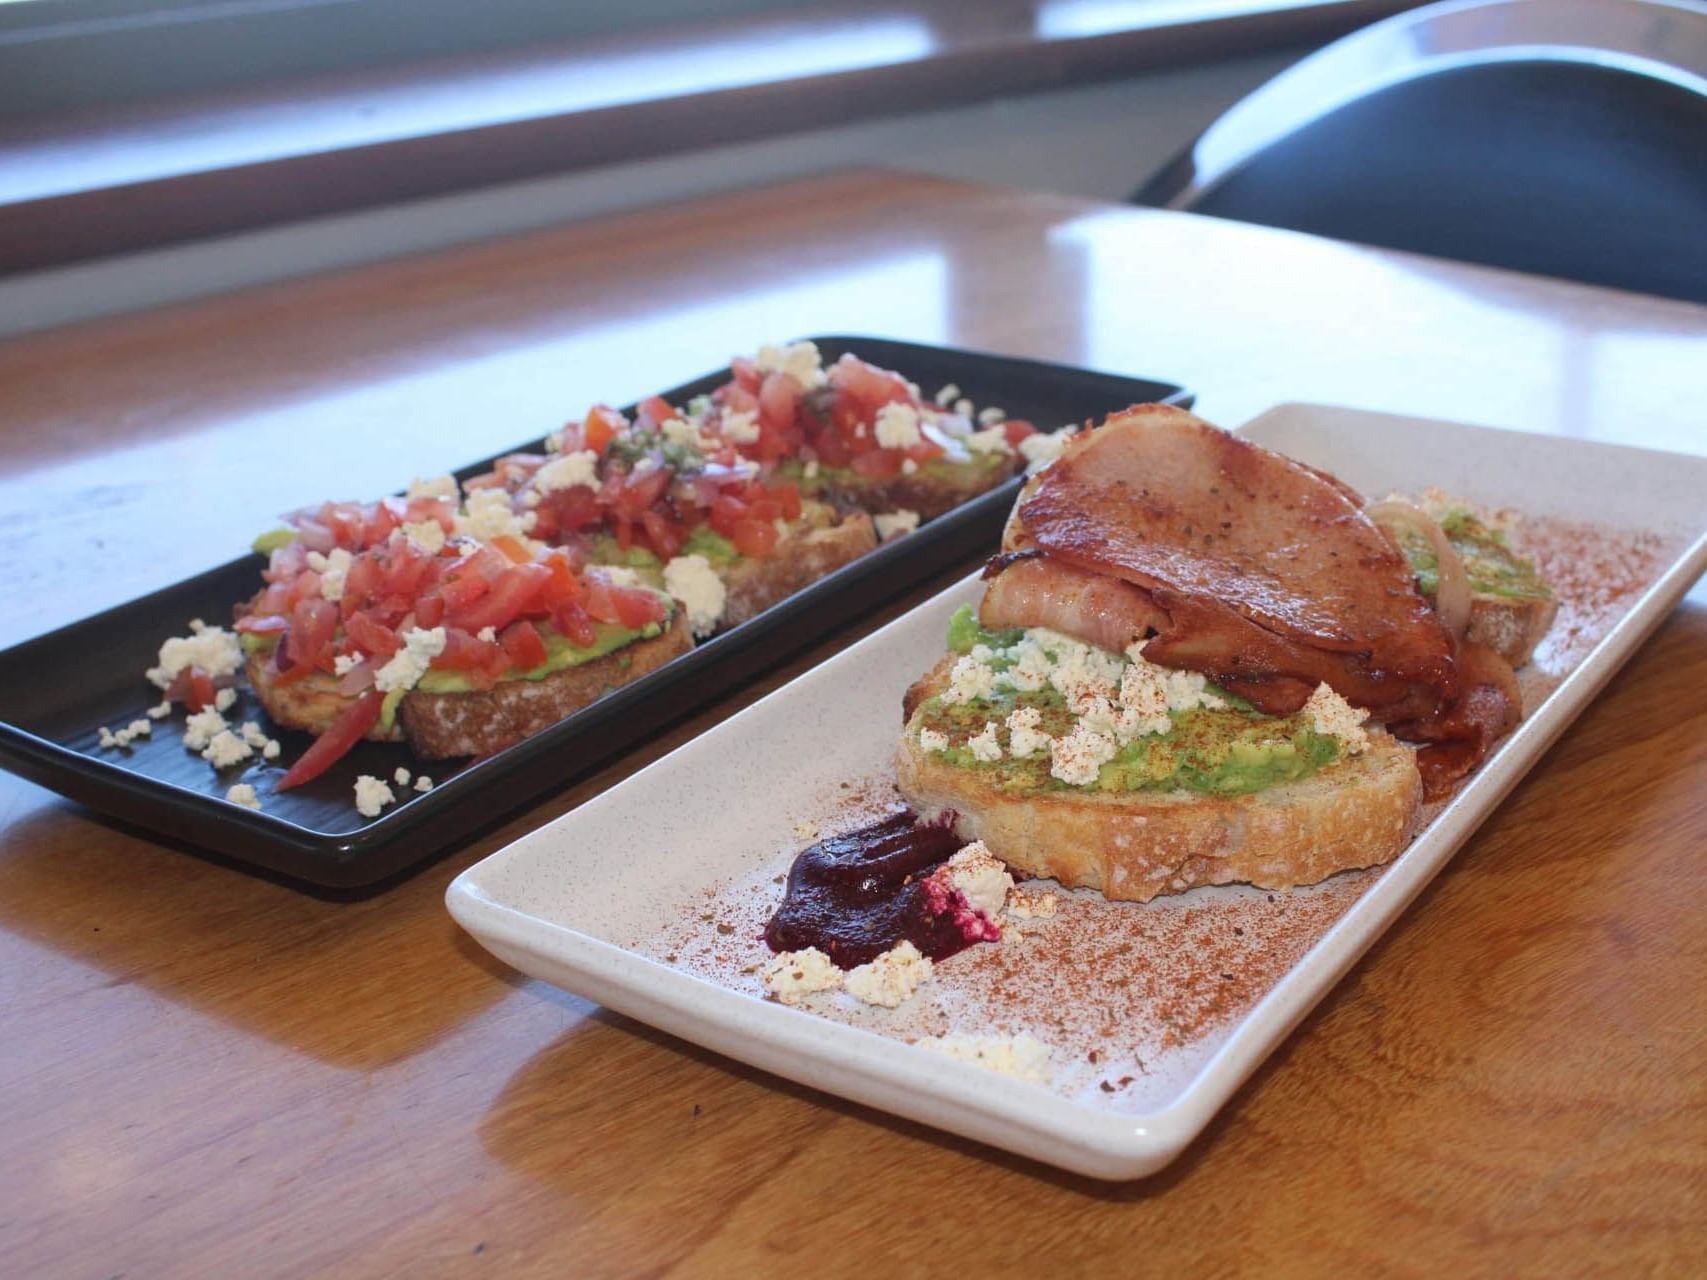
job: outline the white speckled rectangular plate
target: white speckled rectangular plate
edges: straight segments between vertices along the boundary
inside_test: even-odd
[[[468,869],[448,889],[450,912],[493,953],[518,968],[677,1035],[802,1083],[1090,1176],[1120,1180],[1150,1174],[1170,1161],[1426,884],[1707,568],[1707,459],[1318,406],[1287,405],[1256,418],[1241,433],[1336,474],[1369,495],[1433,485],[1490,506],[1519,509],[1536,529],[1557,523],[1546,552],[1560,567],[1594,558],[1593,589],[1566,605],[1525,680],[1526,720],[1391,865],[1274,895],[1237,887],[1206,889],[1140,906],[1068,894],[1056,920],[1033,922],[939,964],[932,980],[900,1011],[870,1009],[837,992],[792,1009],[764,999],[755,970],[767,954],[754,934],[781,892],[774,882],[801,844],[795,824],[847,818],[847,782],[874,791],[890,769],[904,688],[940,657],[948,615],[980,594],[974,578],[962,582],[618,786]],[[909,1040],[950,1030],[975,1034],[1030,1032],[1052,1047],[1050,1084],[1022,1081],[915,1047]],[[1615,578],[1627,589],[1611,601],[1600,587]]]

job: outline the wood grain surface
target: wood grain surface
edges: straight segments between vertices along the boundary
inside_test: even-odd
[[[1077,1179],[764,1076],[512,973],[462,935],[441,907],[446,883],[471,862],[602,790],[846,643],[839,637],[376,899],[328,902],[169,846],[0,774],[0,1274],[23,1277],[501,1275],[1011,1274],[1694,1275],[1707,1267],[1707,602],[1699,587],[1390,932],[1171,1169],[1116,1187]],[[223,560],[274,512],[327,496],[371,494],[539,433],[598,399],[622,402],[786,333],[862,331],[1056,359],[1188,382],[1208,418],[1232,425],[1279,401],[1309,399],[1694,451],[1705,448],[1707,310],[1182,216],[863,171],[684,205],[34,337],[0,350],[0,644],[13,642]]]

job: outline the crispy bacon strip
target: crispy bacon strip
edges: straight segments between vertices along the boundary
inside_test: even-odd
[[[1450,639],[1414,585],[1409,566],[1383,533],[1364,516],[1352,492],[1316,471],[1209,425],[1184,411],[1165,406],[1139,406],[1072,443],[1018,508],[1026,536],[1049,556],[1077,568],[1116,577],[1147,589],[1167,588],[1183,596],[1219,601],[1255,625],[1301,648],[1362,655],[1361,664],[1372,676],[1402,687],[1421,682],[1446,688],[1452,681]]]
[[[1005,561],[987,587],[979,612],[980,622],[990,629],[1044,627],[1068,634],[1117,653],[1167,623],[1168,617],[1143,589],[1105,575],[1074,569],[1043,557],[1022,554],[998,559]]]

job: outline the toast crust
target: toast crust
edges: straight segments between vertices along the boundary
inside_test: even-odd
[[[1557,600],[1531,597],[1508,597],[1477,593],[1472,598],[1466,638],[1491,648],[1517,669],[1529,662],[1535,648],[1550,628],[1558,610]]]
[[[846,515],[836,524],[795,529],[767,556],[741,559],[720,572],[727,594],[720,629],[736,626],[842,566],[874,550],[878,544],[873,521],[864,511]]]
[[[610,691],[649,673],[693,646],[684,608],[677,607],[671,626],[656,637],[636,641],[592,661],[558,671],[538,680],[503,680],[490,690],[447,693],[410,692],[401,699],[395,720],[389,732],[376,723],[366,736],[375,741],[406,741],[415,754],[428,759],[489,755],[544,729]],[[322,674],[281,686],[269,675],[264,662],[252,655],[245,666],[252,687],[272,721],[282,726],[322,733],[351,700],[337,692],[335,678]]]
[[[830,484],[814,494],[842,511],[887,512],[905,510],[917,512],[922,520],[933,519],[1006,482],[1024,465],[1024,459],[1016,455],[1009,466],[984,468],[968,466],[951,476],[928,474],[922,470],[911,475],[897,475],[891,479]]]
[[[1110,899],[1140,901],[1201,886],[1239,882],[1275,890],[1316,883],[1340,871],[1386,863],[1403,851],[1416,831],[1423,789],[1412,750],[1383,732],[1371,730],[1369,748],[1303,779],[1277,784],[1251,795],[1215,796],[1189,791],[1155,792],[1000,791],[989,784],[981,770],[955,765],[925,752],[917,743],[918,709],[948,668],[945,662],[907,691],[908,721],[896,753],[897,789],[924,818],[954,810],[958,835],[980,840],[1019,875],[1055,879],[1066,887],[1095,889]]]

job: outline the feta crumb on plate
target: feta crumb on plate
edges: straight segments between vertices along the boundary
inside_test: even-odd
[[[792,1005],[800,1003],[806,996],[817,992],[839,988],[843,982],[843,975],[826,954],[814,946],[799,951],[780,953],[772,958],[765,967],[763,981],[768,991],[783,1004]]]
[[[219,627],[209,627],[197,620],[192,620],[190,636],[169,638],[160,647],[156,666],[146,672],[147,679],[160,689],[166,689],[183,669],[193,666],[201,668],[208,676],[215,679],[235,674],[243,662],[242,650],[236,635]]]
[[[897,1007],[913,996],[921,984],[931,977],[933,965],[911,941],[904,940],[868,963],[857,967],[847,973],[844,980],[847,990],[865,1003],[891,1008]]]
[[[221,729],[210,740],[201,753],[202,758],[208,761],[217,769],[224,769],[248,759],[253,753],[253,748],[240,737],[229,729]]]
[[[434,785],[433,779],[427,775],[421,775],[416,778],[413,789],[419,793],[425,793],[431,790]]]
[[[954,1033],[941,1037],[924,1037],[915,1042],[918,1047],[1028,1082],[1042,1084],[1050,1083],[1049,1062],[1051,1051],[1045,1043],[1026,1033],[1010,1036],[975,1036],[962,1033]]]
[[[384,806],[395,802],[395,796],[389,785],[377,778],[370,775],[360,775],[354,785],[354,790],[357,810],[364,817],[377,817]]]
[[[259,811],[262,806],[253,785],[246,783],[238,783],[232,785],[228,790],[225,798],[231,803]]]

